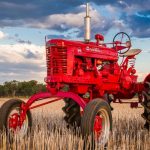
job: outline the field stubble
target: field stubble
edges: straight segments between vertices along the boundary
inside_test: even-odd
[[[82,150],[84,143],[80,135],[75,135],[72,131],[66,128],[66,125],[63,119],[64,114],[61,109],[64,105],[63,101],[59,101],[50,105],[48,105],[32,110],[33,126],[31,134],[23,139],[19,139],[16,136],[16,139],[12,146],[14,150],[15,149],[22,150],[31,149],[42,150]],[[150,133],[143,129],[144,121],[141,117],[142,111],[143,113],[143,108],[131,109],[128,104],[111,104],[115,108],[112,112],[113,118],[113,131],[110,136],[108,144],[108,150],[150,150]],[[0,134],[0,143],[1,147],[0,149],[5,150],[7,149],[6,142],[6,136],[4,132]],[[5,102],[5,99],[0,99],[0,105]],[[88,147],[90,145],[90,141],[86,146]]]

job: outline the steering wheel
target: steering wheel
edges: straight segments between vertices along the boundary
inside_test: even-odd
[[[119,54],[123,54],[127,52],[127,50],[128,52],[131,46],[131,40],[128,34],[124,32],[120,32],[116,34],[113,39],[113,48],[117,51],[118,51]]]

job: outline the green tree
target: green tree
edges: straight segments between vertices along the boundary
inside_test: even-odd
[[[1,85],[0,86],[0,96],[12,96],[10,97],[15,96],[30,96],[34,94],[39,92],[43,92],[46,91],[46,88],[44,84],[40,83],[39,84],[36,80],[24,81],[20,82],[20,81],[13,80],[11,81],[7,81],[3,83],[5,84]]]

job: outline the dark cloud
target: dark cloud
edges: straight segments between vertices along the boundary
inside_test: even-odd
[[[23,1],[17,0],[1,0],[0,3],[0,18],[1,20],[5,19],[10,20],[20,19],[24,18],[25,19],[29,18],[33,19],[40,18],[53,14],[69,13],[70,12],[74,13],[80,11],[78,8],[78,6],[85,4],[87,2],[94,3],[98,5],[105,5],[109,4],[109,5],[118,7],[125,6],[131,6],[133,5],[143,7],[147,7],[150,2],[150,0],[107,0],[73,0],[75,1],[67,0],[62,0],[58,1],[54,0],[27,0]]]
[[[18,43],[23,44],[27,44],[31,45],[32,43],[32,42],[28,40],[24,40],[20,38],[19,39],[19,34],[15,34],[12,36],[8,36],[9,41],[10,40],[13,40],[17,42]]]
[[[137,14],[131,15],[123,15],[122,18],[123,18],[125,23],[127,23],[127,24],[132,31],[132,36],[141,37],[145,38],[150,37],[150,10],[146,11],[142,11],[135,13]]]
[[[67,0],[62,0],[58,1],[54,0],[28,0],[24,1],[16,0],[1,0],[0,3],[0,27],[4,27],[9,26],[13,27],[20,26],[36,27],[34,23],[35,22],[37,23],[41,23],[45,21],[47,16],[55,14],[63,14],[72,13],[76,14],[83,11],[84,7],[79,7],[87,2],[93,3],[99,6],[109,5],[116,8],[119,8],[119,16],[121,16],[121,14],[125,14],[121,19],[126,23],[129,28],[134,31],[133,35],[137,37],[148,37],[149,35],[149,30],[148,25],[149,27],[149,21],[148,17],[142,17],[135,15],[136,12],[141,11],[140,13],[144,13],[143,9],[144,10],[149,12],[150,0],[96,0],[73,0],[75,1]],[[59,23],[49,28],[48,26],[47,26],[43,28],[52,29],[60,32],[64,32],[74,28],[66,23],[59,24]],[[112,19],[105,24],[105,27],[99,28],[92,28],[93,33],[94,32],[101,32],[105,34],[105,32],[109,30],[112,26],[111,23]],[[79,36],[82,34],[83,37],[83,30],[82,26],[79,30]],[[24,40],[20,40],[21,43]]]
[[[91,1],[98,5],[109,5],[120,8],[120,9],[124,9],[126,12],[127,10],[125,9],[130,7],[134,10],[134,8],[140,10],[149,9],[150,1],[150,0],[95,0]],[[128,13],[127,11],[126,13]]]
[[[97,21],[95,25],[95,23],[91,21],[91,39],[95,39],[95,34],[99,33],[105,35],[109,30],[111,28],[114,26],[113,20],[105,18],[100,18],[98,22]],[[78,38],[83,38],[85,33],[85,29],[83,25],[80,29],[79,27],[79,30],[75,31],[76,34]]]
[[[63,32],[68,30],[72,27],[66,24],[62,23],[63,24],[58,24],[54,26],[53,25],[53,30],[60,31],[58,32]]]
[[[67,37],[62,34],[57,35],[53,34],[54,35],[51,34],[49,35],[45,36],[49,39],[53,39],[51,38],[55,39],[62,38],[60,39],[64,38],[63,39]]]
[[[30,50],[26,50],[26,54],[24,54],[24,57],[28,59],[34,59],[38,58],[38,53],[34,54],[36,53],[34,53]]]
[[[16,34],[13,35],[17,38],[18,36],[19,38],[19,34],[16,33]]]
[[[3,0],[1,1],[0,2],[0,19],[14,20],[19,19],[23,19],[21,18],[28,19],[30,18],[35,19],[39,19],[48,15],[59,13],[66,13],[71,11],[69,10],[73,10],[76,6],[78,6],[83,3],[81,0],[77,0],[73,2],[68,0],[54,1],[56,0],[35,0],[31,1],[27,0],[26,1],[14,0],[13,1],[7,0]]]
[[[28,40],[26,41],[27,40],[17,39],[17,42],[23,44],[32,44],[32,42]]]
[[[14,63],[4,62],[0,62],[0,69],[2,73],[11,73],[9,72],[15,73],[22,74],[22,75],[32,71],[34,70],[34,72],[40,72],[46,70],[46,67],[42,67],[36,64],[32,63],[33,64],[23,63]]]
[[[138,0],[126,0],[122,1],[114,0],[92,0],[94,1],[86,0],[73,0],[75,1],[67,0],[62,0],[58,1],[54,0],[28,0],[24,1],[16,0],[1,0],[0,3],[0,19],[3,20],[8,20],[25,19],[39,19],[52,14],[71,13],[69,12],[76,13],[79,11],[81,11],[82,10],[77,7],[84,4],[87,2],[94,3],[98,5],[105,5],[109,4],[109,5],[118,7],[125,6],[125,4],[129,5],[129,6],[137,4],[135,5],[137,5],[146,7],[150,1],[150,0],[142,0],[144,1]]]
[[[137,13],[138,16],[146,18],[150,18],[150,10],[145,10],[147,11],[141,11]]]
[[[3,83],[4,81],[15,80],[13,79],[22,80],[30,80],[32,79],[40,81],[44,81],[44,76],[41,76],[41,73],[45,72],[45,76],[46,74],[46,67],[42,67],[36,64],[32,63],[31,64],[27,63],[12,63],[4,62],[0,62],[0,70],[1,70],[0,74],[1,78],[0,79],[0,83]]]
[[[50,39],[72,39],[74,37],[79,37],[79,38],[83,37],[83,35],[84,34],[82,31],[82,30],[79,29],[77,32],[76,30],[72,31],[68,30],[68,33],[63,34],[59,34],[55,35],[56,34],[51,34],[46,36],[48,41],[49,38]],[[82,33],[82,35],[81,37],[81,32]]]

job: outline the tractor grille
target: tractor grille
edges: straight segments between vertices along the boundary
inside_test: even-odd
[[[47,74],[48,76],[56,74],[66,74],[67,72],[67,49],[65,48],[63,48],[51,46],[52,47],[48,47],[46,50],[47,67]]]

